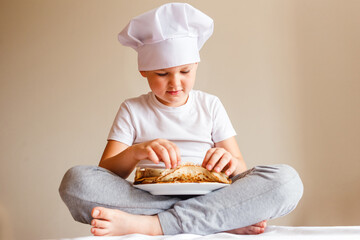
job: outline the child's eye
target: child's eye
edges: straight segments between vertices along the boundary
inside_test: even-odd
[[[181,71],[181,73],[186,74],[190,72],[190,70],[186,70],[188,71]]]
[[[159,76],[166,76],[168,74],[166,73],[155,73]]]

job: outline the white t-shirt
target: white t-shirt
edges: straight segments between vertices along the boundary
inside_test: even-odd
[[[160,103],[152,92],[142,95],[138,97],[125,100],[120,107],[108,136],[108,140],[115,140],[130,146],[139,143],[160,138],[169,140],[176,144],[180,151],[182,162],[191,162],[197,164],[201,164],[208,149],[214,147],[214,143],[224,140],[236,135],[236,133],[226,112],[221,102],[216,96],[197,90],[192,90],[189,94],[189,98],[185,105],[178,107],[170,107]],[[159,166],[148,160],[144,160],[139,162],[138,166],[154,167]],[[159,163],[164,166],[162,162]]]

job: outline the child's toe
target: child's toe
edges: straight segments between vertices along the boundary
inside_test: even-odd
[[[93,219],[91,223],[91,227],[92,226],[96,228],[109,228],[110,224],[111,223],[105,220]]]
[[[93,227],[92,229],[91,227],[91,233],[95,236],[104,236],[109,235],[110,231],[107,229],[105,229]]]
[[[248,226],[247,233],[248,234],[259,234],[264,232],[262,230],[263,228],[255,226],[250,226],[249,228]]]
[[[110,216],[109,215],[109,211],[108,211],[109,209],[101,207],[95,207],[94,209],[93,207],[92,214],[91,212],[92,217],[98,219],[102,219],[109,220]]]

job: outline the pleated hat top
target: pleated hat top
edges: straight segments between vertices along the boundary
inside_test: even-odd
[[[123,45],[131,47],[137,51],[138,55],[138,70],[143,71],[156,70],[198,62],[200,61],[200,56],[199,52],[204,44],[213,33],[214,24],[212,19],[202,12],[188,4],[184,3],[168,3],[134,18],[127,25],[118,35],[118,39]]]

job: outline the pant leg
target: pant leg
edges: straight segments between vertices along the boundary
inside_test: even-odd
[[[172,207],[175,203],[182,199],[166,196],[155,196],[145,191],[133,187],[132,184],[113,173],[103,168],[95,166],[76,166],[67,171],[62,180],[59,190],[61,197],[69,209],[72,215],[75,220],[84,223],[90,223],[92,219],[91,214],[92,209],[97,206],[118,209],[129,213],[136,214],[153,215],[168,209]]]
[[[193,234],[210,234],[247,226],[254,224],[263,220],[267,220],[285,215],[292,211],[298,203],[303,193],[303,185],[296,171],[292,168],[286,165],[274,165],[270,166],[257,166],[244,177],[239,179],[235,178],[233,183],[229,186],[205,195],[178,202],[169,210],[158,213],[158,214],[164,234],[195,233]]]

